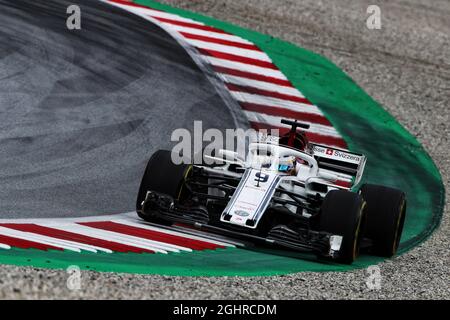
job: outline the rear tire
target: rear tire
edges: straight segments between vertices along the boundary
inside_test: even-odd
[[[322,205],[319,221],[319,230],[342,236],[343,238],[337,261],[350,264],[355,260],[359,253],[359,249],[362,232],[364,225],[364,211],[365,203],[363,199],[359,194],[341,190],[333,190],[328,193],[325,198]]]
[[[397,189],[390,188],[383,186],[369,184],[365,184],[360,188],[360,193],[367,203],[367,223],[364,237],[368,238],[372,240],[372,246],[370,251],[374,254],[384,257],[391,257],[395,255],[399,245],[404,223],[406,212],[406,198],[405,193]]]
[[[142,204],[146,197],[147,191],[152,191],[170,196],[175,200],[180,200],[184,192],[184,182],[192,167],[190,164],[174,164],[171,159],[172,153],[166,150],[158,150],[151,156],[144,173],[140,186],[136,203],[136,210],[139,216],[145,220],[154,223],[166,225],[171,225],[171,222],[152,215],[151,212],[143,212]]]

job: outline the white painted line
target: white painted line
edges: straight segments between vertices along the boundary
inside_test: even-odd
[[[81,252],[78,246],[68,243],[65,241],[59,241],[53,238],[45,236],[37,235],[32,233],[24,232],[4,227],[0,227],[0,234],[16,238],[35,242],[56,247],[70,251]],[[90,251],[92,250],[87,250]]]
[[[0,243],[0,248],[3,249],[7,249],[5,250],[11,249],[11,246],[10,246],[6,244]]]
[[[288,80],[281,71],[268,68],[261,67],[250,64],[239,62],[224,59],[220,59],[212,56],[202,55],[202,57],[208,61],[211,65],[229,68],[239,70],[253,73],[265,76],[272,77],[283,80]]]
[[[216,32],[203,30],[195,28],[188,27],[175,25],[167,23],[162,23],[166,27],[178,32],[183,32],[201,36],[209,37],[218,39],[223,40],[232,41],[244,44],[253,44],[253,43],[249,41],[237,36],[224,33],[220,33]]]
[[[55,228],[76,233],[82,234],[90,237],[97,238],[108,241],[116,242],[122,244],[138,248],[166,254],[168,251],[173,252],[178,252],[180,251],[171,248],[167,248],[161,245],[156,244],[147,242],[142,239],[108,231],[83,226],[74,224],[75,225],[64,225],[52,226]]]
[[[305,98],[296,88],[283,86],[275,84],[268,82],[250,79],[222,73],[218,73],[218,76],[221,77],[224,82],[230,83],[243,86],[249,86],[260,89],[265,90],[276,92],[293,96],[301,98]]]
[[[89,248],[86,250],[90,251],[94,252],[95,251],[101,251],[107,253],[112,253],[113,251],[109,249],[93,245],[80,242],[71,240],[66,240],[55,237],[52,237],[52,238],[61,240],[62,241],[67,241],[75,243],[81,249],[85,250],[84,248]],[[37,225],[50,228],[57,229],[53,227],[55,226],[43,223],[34,223]],[[35,234],[39,234],[40,235],[39,233],[35,233]]]
[[[131,217],[135,215],[137,216],[137,212],[127,212],[129,213],[124,213],[108,215],[88,216],[83,217],[55,218],[34,218],[12,219],[0,219],[0,223],[4,224],[7,223],[42,224],[44,224],[49,227],[63,223],[80,222],[109,221],[113,219],[117,219],[119,217]]]
[[[255,59],[267,62],[273,62],[265,53],[258,51],[240,48],[232,46],[225,45],[193,39],[185,38],[186,42],[198,48],[213,50],[238,56]]]
[[[177,252],[184,251],[191,252],[192,249],[184,247],[161,242],[142,238],[112,231],[90,227],[76,224],[66,224],[64,225],[51,226],[54,228],[81,234],[100,239],[116,242],[127,245],[162,253],[173,252]]]

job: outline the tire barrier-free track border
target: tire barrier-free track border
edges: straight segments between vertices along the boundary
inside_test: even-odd
[[[109,1],[113,5],[118,6],[162,27],[186,47],[195,47],[192,54],[205,58],[243,110],[251,125],[257,128],[276,126],[280,117],[290,117],[311,123],[310,139],[314,141],[346,148],[366,154],[368,158],[364,182],[384,184],[405,190],[408,200],[408,211],[400,247],[401,254],[425,240],[438,225],[442,214],[444,202],[444,189],[439,172],[421,145],[376,102],[330,61],[318,55],[277,39],[196,14],[150,1],[142,0],[133,3],[122,1]],[[133,213],[107,217],[51,220],[0,221],[0,262],[5,263],[55,268],[63,268],[75,264],[82,268],[103,271],[130,272],[175,275],[271,275],[302,271],[337,271],[364,267],[380,262],[380,258],[363,255],[351,266],[320,262],[309,256],[252,247],[248,244],[206,234],[195,234],[189,230],[177,227],[167,229],[142,223]]]

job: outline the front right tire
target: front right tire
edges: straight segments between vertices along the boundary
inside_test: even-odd
[[[384,257],[391,257],[395,255],[398,249],[400,241],[406,214],[406,197],[404,192],[396,189],[378,185],[369,184],[365,184],[360,188],[360,193],[367,203],[367,223],[364,237],[372,240],[371,253]]]
[[[327,194],[323,202],[319,219],[319,231],[325,231],[335,235],[339,235],[343,237],[342,242],[337,261],[344,263],[351,264],[359,254],[359,250],[361,238],[364,226],[365,216],[365,202],[361,195],[351,192],[343,190],[333,190]]]

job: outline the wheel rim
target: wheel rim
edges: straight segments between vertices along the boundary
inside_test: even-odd
[[[404,221],[405,209],[405,200],[404,198],[400,205],[399,210],[400,213],[396,222],[395,229],[395,235],[392,250],[392,254],[393,256],[396,252],[398,248],[400,242],[401,234],[399,231],[402,224],[402,221]]]
[[[177,200],[180,200],[182,196],[183,192],[185,188],[184,186],[185,182],[189,176],[192,171],[193,165],[189,165],[189,166],[186,170],[181,184],[180,189],[178,193]]]
[[[361,237],[361,233],[360,231],[363,218],[364,209],[366,205],[366,202],[364,201],[361,206],[359,212],[359,217],[357,227],[355,233],[355,238],[353,244],[353,250],[352,257],[354,261],[359,254],[359,245]]]

